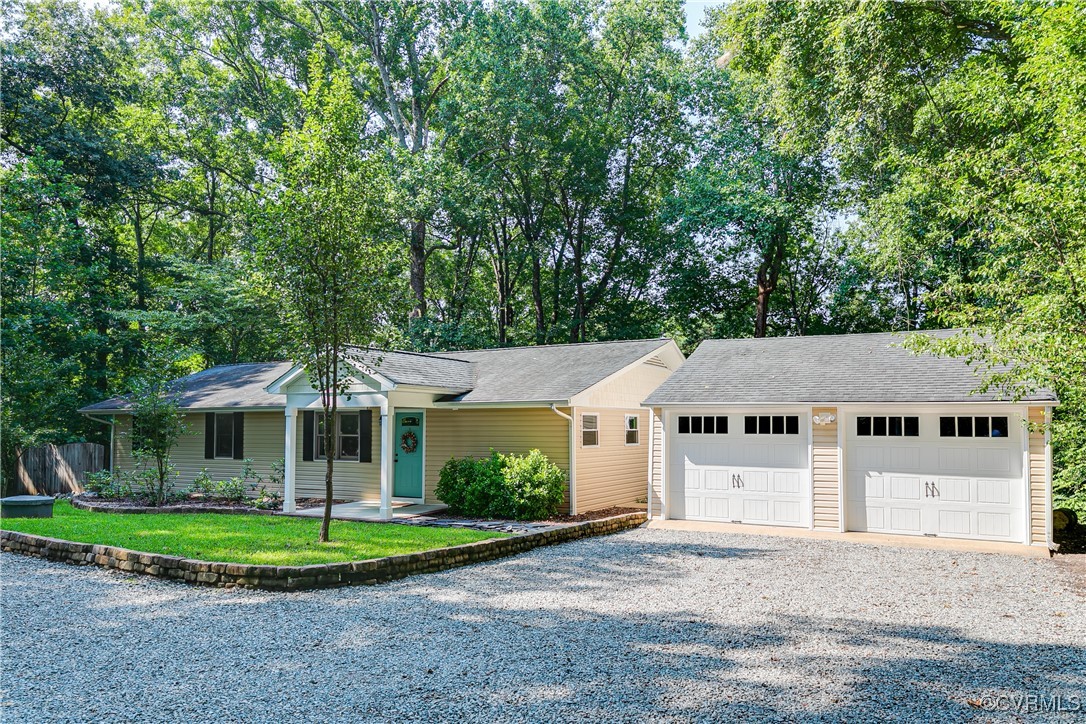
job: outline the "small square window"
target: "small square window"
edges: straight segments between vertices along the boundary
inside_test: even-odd
[[[639,418],[635,415],[627,415],[625,418],[625,445],[639,445]]]
[[[745,416],[744,433],[750,435],[758,433],[758,418],[755,416]]]
[[[759,434],[772,434],[771,423],[771,416],[759,416],[759,425],[758,430]]]
[[[888,435],[898,437],[903,436],[902,417],[888,417]]]
[[[798,416],[786,416],[786,434],[793,435],[799,434],[799,420]]]
[[[956,437],[956,418],[952,417],[940,417],[940,437]]]
[[[784,416],[772,416],[772,434],[784,434],[785,430],[784,420]]]
[[[973,418],[967,416],[957,417],[957,437],[973,437]]]
[[[974,437],[989,437],[989,417],[976,417],[973,419],[974,431]]]
[[[1007,417],[993,417],[991,420],[991,437],[1009,437],[1009,422]]]
[[[919,422],[918,417],[904,417],[904,436],[915,437],[919,436]]]
[[[691,432],[694,434],[700,434],[703,432],[702,423],[702,417],[698,416],[692,416],[691,419]]]
[[[679,416],[678,421],[678,432],[681,434],[690,434],[690,416]]]
[[[871,436],[872,432],[872,418],[867,416],[857,417],[857,436]]]
[[[582,414],[582,447],[595,447],[599,446],[598,414]]]
[[[715,423],[715,417],[709,416],[703,417],[703,432],[706,434],[716,434]]]
[[[717,434],[728,434],[728,418],[725,416],[718,416],[715,418],[716,422],[715,425]]]
[[[873,417],[873,436],[887,436],[887,419],[884,417]]]

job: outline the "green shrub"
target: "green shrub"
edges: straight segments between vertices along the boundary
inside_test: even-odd
[[[566,474],[537,449],[533,449],[526,456],[504,455],[505,463],[504,478],[512,500],[513,518],[520,520],[536,520],[551,517],[557,512],[562,502],[566,481]]]
[[[521,520],[536,520],[554,516],[561,504],[566,482],[566,474],[538,450],[532,450],[526,456],[504,455],[492,450],[490,457],[482,460],[472,458],[450,459],[442,468],[436,490],[437,495],[454,513],[489,518],[511,518]]]

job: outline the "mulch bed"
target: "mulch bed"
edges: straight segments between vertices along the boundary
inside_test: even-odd
[[[1078,523],[1062,530],[1054,532],[1054,541],[1059,544],[1058,554],[1079,554],[1086,553],[1086,525]]]
[[[214,512],[220,512],[224,510],[251,511],[265,511],[270,509],[257,508],[246,502],[233,502],[196,499],[187,500],[157,507],[157,509],[165,512],[194,513],[209,511]],[[91,497],[82,498],[100,508],[126,509],[147,507],[145,502],[138,499],[127,498],[123,499]],[[296,500],[296,506],[299,510],[324,506],[324,498],[306,498]],[[339,504],[347,501],[334,499],[332,504]],[[281,509],[278,505],[277,508],[271,510]]]
[[[571,516],[567,515],[559,515],[543,520],[526,522],[557,524],[587,522],[629,513],[644,512],[636,508],[613,507]],[[463,520],[489,521],[493,519],[479,517],[453,514],[446,509],[429,513],[419,517],[444,518],[453,518]]]

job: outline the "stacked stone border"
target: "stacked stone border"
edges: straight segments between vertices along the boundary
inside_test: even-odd
[[[635,512],[507,538],[492,539],[456,546],[362,561],[302,566],[276,566],[202,561],[135,551],[117,547],[73,542],[5,530],[0,531],[0,550],[78,565],[92,565],[201,585],[230,588],[238,587],[277,591],[296,591],[354,585],[372,585],[423,573],[435,572],[514,555],[542,546],[613,533],[639,526],[648,519],[644,512]]]
[[[106,503],[99,503],[81,496],[76,495],[69,500],[74,508],[96,513],[145,514],[186,514],[199,513],[255,515],[279,515],[282,511],[254,508],[243,508],[231,506],[203,506],[179,504],[159,507],[147,506],[117,506]]]

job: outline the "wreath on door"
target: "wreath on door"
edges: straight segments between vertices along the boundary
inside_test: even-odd
[[[412,453],[417,449],[418,443],[417,435],[410,431],[406,431],[401,437],[401,441],[400,446],[402,451],[406,453]]]

